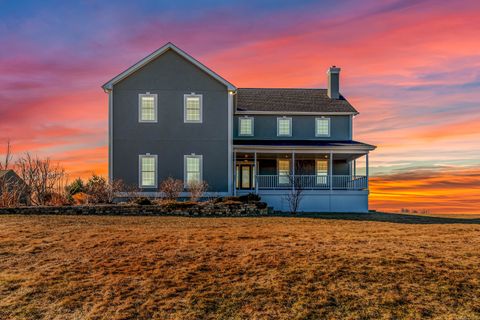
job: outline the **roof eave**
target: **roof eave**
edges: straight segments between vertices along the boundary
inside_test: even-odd
[[[359,112],[313,112],[291,111],[240,111],[236,110],[234,114],[245,115],[251,114],[254,115],[256,114],[259,115],[265,114],[263,115],[354,115],[354,116],[359,114]]]

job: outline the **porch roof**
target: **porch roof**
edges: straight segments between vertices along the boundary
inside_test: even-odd
[[[342,149],[347,148],[361,149],[369,151],[374,150],[376,146],[352,140],[293,140],[288,139],[280,140],[263,140],[241,139],[234,139],[233,143],[234,146],[245,147],[287,147],[291,148],[298,147],[309,147],[325,149],[340,148]]]

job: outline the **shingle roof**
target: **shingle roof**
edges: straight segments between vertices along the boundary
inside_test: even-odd
[[[0,178],[8,173],[10,170],[0,170]]]
[[[238,88],[236,96],[236,110],[247,112],[251,111],[258,112],[297,112],[342,113],[358,113],[356,109],[342,96],[338,100],[329,98],[327,94],[327,89],[297,89],[275,88]]]

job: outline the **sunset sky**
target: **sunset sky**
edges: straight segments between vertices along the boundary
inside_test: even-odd
[[[480,1],[262,1],[136,1],[0,1],[0,144],[10,139],[16,154],[28,151],[60,161],[74,177],[107,172],[107,96],[99,86],[170,40],[238,87],[326,87],[326,71],[329,65],[341,66],[341,92],[361,113],[355,118],[354,139],[379,146],[370,157],[372,180],[371,209],[396,211],[406,208],[442,213],[480,213]]]

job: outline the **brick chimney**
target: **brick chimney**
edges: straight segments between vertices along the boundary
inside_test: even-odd
[[[339,99],[339,81],[340,71],[341,69],[335,66],[333,66],[328,69],[327,74],[327,79],[328,91],[327,93],[329,98],[334,99]]]

